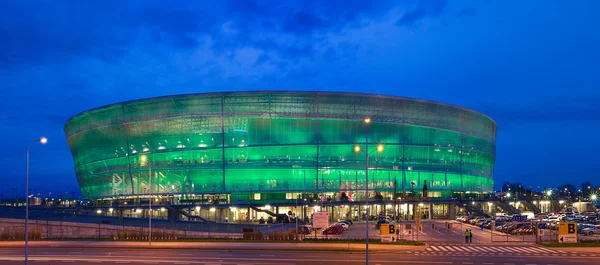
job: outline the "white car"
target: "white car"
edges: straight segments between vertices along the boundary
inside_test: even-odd
[[[580,232],[585,235],[591,235],[589,236],[596,234],[600,234],[600,227],[596,226],[592,227],[585,228]]]
[[[347,230],[349,229],[349,225],[345,223],[342,222],[338,222],[340,223],[336,223],[341,226],[343,230]]]

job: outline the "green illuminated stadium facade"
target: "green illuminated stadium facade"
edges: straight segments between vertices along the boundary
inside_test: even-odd
[[[218,200],[231,204],[242,204],[257,200],[268,203],[293,202],[299,194],[329,201],[365,201],[366,150],[369,154],[369,197],[391,198],[395,193],[419,197],[423,184],[427,183],[430,197],[443,197],[456,192],[491,192],[493,188],[496,124],[487,116],[464,108],[433,102],[398,97],[348,93],[263,91],[259,92],[234,92],[181,95],[124,102],[87,111],[71,118],[64,127],[72,153],[78,182],[85,198],[123,198],[146,196],[149,192],[158,197],[218,196]],[[371,123],[364,123],[367,116]]]

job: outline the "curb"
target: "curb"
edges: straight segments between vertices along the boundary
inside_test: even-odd
[[[145,242],[127,245],[122,243],[112,244],[84,244],[89,242],[48,242],[45,244],[36,244],[30,241],[29,248],[34,249],[64,248],[69,249],[101,249],[114,248],[137,249],[157,250],[164,249],[171,249],[218,250],[271,250],[294,251],[334,251],[357,252],[365,252],[364,245],[354,243],[346,244],[346,246],[339,244],[335,246],[328,245],[328,243],[320,243],[309,245],[305,245],[305,243],[285,243],[285,245],[268,243],[233,244],[224,242],[219,242],[216,244],[181,244],[181,242],[172,242],[168,245],[157,243],[150,248]],[[408,251],[424,249],[428,246],[426,245],[423,246],[385,245],[382,247],[370,247],[369,252],[389,252],[406,250]],[[24,242],[11,242],[11,244],[3,244],[0,241],[0,249],[17,248],[24,248]]]

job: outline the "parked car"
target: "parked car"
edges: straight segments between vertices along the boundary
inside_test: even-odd
[[[339,225],[337,224],[335,224],[329,227],[324,230],[323,230],[322,234],[324,235],[331,234],[341,234],[343,232],[343,228]]]
[[[594,227],[590,227],[584,228],[581,232],[582,234],[591,236],[592,235],[596,234],[600,234],[600,227],[598,226],[592,226]]]
[[[350,220],[346,219],[340,219],[342,220],[338,221],[338,223],[344,223],[350,226],[354,223]]]
[[[297,232],[299,234],[305,234],[303,235],[311,234],[313,230],[311,225],[303,225],[303,226],[299,226]]]
[[[338,222],[340,223],[336,223],[340,226],[341,226],[344,231],[348,230],[349,229],[349,225],[343,222]]]
[[[391,219],[387,218],[384,219],[379,221],[379,219],[375,225],[376,230],[377,229],[380,229],[381,224],[395,224],[396,222]]]
[[[348,224],[349,225],[353,225],[353,221],[349,219],[339,219],[338,222],[343,222]]]

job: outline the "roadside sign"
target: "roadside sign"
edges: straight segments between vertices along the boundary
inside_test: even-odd
[[[573,222],[566,222],[564,223],[559,223],[558,226],[558,243],[577,243],[577,223]]]
[[[558,231],[559,235],[566,235],[577,234],[577,223],[573,222],[565,222],[563,223],[559,223],[558,226]]]
[[[312,219],[313,225],[312,223],[313,228],[321,228],[323,229],[329,227],[329,212],[316,212],[314,213],[313,214],[313,221]]]
[[[381,235],[381,242],[384,243],[390,243],[395,242],[396,238],[395,239],[395,235]]]
[[[559,235],[559,243],[577,243],[577,236],[576,234],[574,235]]]
[[[382,236],[385,235],[395,235],[396,233],[396,228],[395,224],[381,224],[380,228],[380,232]]]
[[[512,221],[515,222],[526,222],[527,220],[527,216],[525,215],[513,215],[512,217]]]

